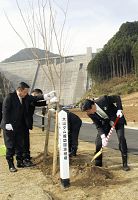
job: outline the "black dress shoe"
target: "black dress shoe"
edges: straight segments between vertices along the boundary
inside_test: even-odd
[[[69,157],[72,157],[77,155],[76,152],[77,154],[77,149],[72,149],[70,153],[69,151]]]
[[[17,170],[14,165],[13,158],[11,158],[7,160],[9,168],[9,171],[12,172],[17,172]]]
[[[23,161],[24,165],[24,167],[31,167],[37,165],[35,164],[31,161],[32,160],[27,159]]]
[[[14,167],[10,167],[9,170],[11,172],[17,172],[17,169],[13,166]]]
[[[25,166],[23,162],[21,161],[17,161],[17,167],[20,168],[24,168]]]
[[[130,167],[127,165],[123,165],[123,170],[126,171],[130,171]]]

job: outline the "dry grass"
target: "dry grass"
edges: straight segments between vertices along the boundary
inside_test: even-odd
[[[129,77],[113,78],[112,80],[101,82],[103,83],[98,83],[93,86],[92,89],[87,92],[85,96],[96,97],[103,95],[115,94],[120,95],[124,95],[129,94],[134,92],[138,92],[138,78],[137,78],[132,75],[127,76]]]

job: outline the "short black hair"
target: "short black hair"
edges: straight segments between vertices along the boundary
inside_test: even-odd
[[[17,87],[17,89],[21,88],[20,89],[30,88],[30,87],[27,83],[23,82],[20,82]]]
[[[82,111],[85,111],[91,109],[92,105],[94,105],[94,100],[86,99],[82,104]]]
[[[38,88],[35,89],[30,92],[33,93],[34,92],[43,94],[42,90]]]

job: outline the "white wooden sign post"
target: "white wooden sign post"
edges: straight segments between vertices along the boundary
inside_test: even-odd
[[[63,186],[64,187],[69,187],[70,185],[69,167],[69,159],[68,142],[68,126],[67,113],[65,111],[61,110],[58,114],[58,119],[59,135],[59,146],[60,162],[60,175],[61,183]]]

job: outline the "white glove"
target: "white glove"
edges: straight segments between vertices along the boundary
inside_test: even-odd
[[[102,146],[105,147],[108,145],[108,141],[105,135],[106,134],[102,134],[101,136],[102,142]]]
[[[44,100],[49,100],[55,96],[55,91],[52,91],[43,95],[44,96]]]
[[[58,98],[56,96],[50,99],[50,103],[57,103],[58,102]]]
[[[51,97],[54,97],[56,93],[55,91],[52,91],[48,93]]]
[[[42,95],[44,96],[44,100],[46,100],[46,101],[50,99],[50,97],[49,93]]]
[[[123,115],[122,110],[118,110],[116,114],[118,118],[119,116],[121,118]]]
[[[8,131],[12,130],[13,132],[13,128],[11,124],[6,124],[5,126],[6,130],[10,130]]]

